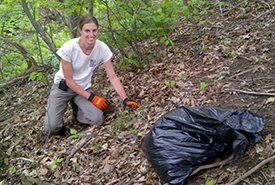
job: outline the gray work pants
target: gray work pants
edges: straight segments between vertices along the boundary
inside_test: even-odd
[[[92,125],[97,124],[95,125],[99,125],[102,124],[104,119],[103,115],[103,111],[98,108],[92,103],[83,97],[77,94],[69,88],[68,87],[66,91],[59,89],[57,84],[53,84],[50,93],[49,100],[48,98],[46,113],[44,123],[44,129],[45,133],[50,131],[52,135],[58,134],[59,130],[60,131],[64,124],[63,117],[67,107],[68,102],[73,98],[73,100],[78,107],[77,120],[82,123]],[[93,92],[92,91],[91,87],[85,91],[91,92]]]

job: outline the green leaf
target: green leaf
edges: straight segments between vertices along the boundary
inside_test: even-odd
[[[70,136],[66,139],[70,139],[76,137],[77,137],[77,135],[72,135]]]
[[[65,159],[61,158],[60,159],[56,159],[51,163],[50,167],[53,168],[51,167],[55,166],[56,163],[59,163],[63,161]]]
[[[35,80],[36,76],[36,72],[32,72],[29,77],[28,81],[30,81],[31,79],[31,81]]]
[[[164,37],[160,38],[160,43],[163,43],[166,39],[167,38]]]
[[[169,41],[172,46],[173,48],[174,46],[174,45],[173,41],[169,38],[168,39]]]
[[[9,169],[12,173],[16,172],[16,167],[14,165],[9,168]]]
[[[83,133],[79,133],[76,135],[81,136],[85,136],[87,134]]]
[[[204,90],[206,86],[205,82],[200,82],[200,86],[202,90]]]
[[[216,82],[217,82],[223,79],[223,77],[221,77],[216,80],[213,81]]]
[[[196,9],[193,10],[194,15],[198,15],[198,10]]]
[[[206,185],[214,185],[215,181],[213,180],[209,180],[209,178],[208,178],[205,184]]]
[[[189,10],[188,6],[184,6],[183,8],[182,6],[182,13],[185,14],[188,12],[189,12]]]
[[[74,135],[78,134],[77,133],[77,130],[73,129],[70,129],[70,133]]]
[[[165,84],[168,86],[170,86],[170,83],[167,81],[165,81]]]
[[[54,165],[55,167],[56,162],[57,161],[53,161],[50,166],[52,168]]]
[[[15,7],[11,4],[9,4],[8,10],[13,10],[14,8]]]
[[[238,54],[235,52],[237,51],[232,51],[231,54],[232,55]]]
[[[241,42],[241,38],[237,37],[236,40],[239,42]]]
[[[61,159],[56,159],[56,160],[58,163],[63,161],[63,158],[59,158]]]
[[[172,81],[171,82],[171,86],[173,87],[176,83],[174,80]]]

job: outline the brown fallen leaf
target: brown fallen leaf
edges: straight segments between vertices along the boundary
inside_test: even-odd
[[[114,169],[115,166],[113,165],[106,164],[102,170],[101,170],[100,174],[106,174],[110,172]]]
[[[271,97],[267,99],[266,104],[271,103],[273,103],[275,101],[275,97]]]
[[[114,159],[118,159],[119,157],[119,151],[117,149],[113,148],[114,149],[110,149],[110,156],[114,158]]]

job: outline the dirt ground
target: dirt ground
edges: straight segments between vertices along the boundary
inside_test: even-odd
[[[49,88],[46,83],[26,81],[22,84],[7,88],[1,96],[0,107],[0,176],[1,184],[132,184],[165,184],[150,165],[139,146],[143,137],[147,134],[157,119],[167,112],[181,106],[215,106],[225,108],[237,109],[243,111],[247,109],[264,117],[265,126],[262,132],[262,140],[254,145],[250,145],[239,160],[232,160],[227,164],[214,168],[204,170],[187,179],[187,184],[195,185],[199,184],[204,185],[208,179],[214,180],[216,184],[228,184],[238,178],[263,161],[275,155],[275,130],[274,126],[275,114],[275,83],[274,36],[275,26],[273,2],[251,1],[247,2],[239,1],[233,1],[230,5],[226,6],[218,13],[208,18],[214,23],[209,25],[186,23],[168,36],[173,42],[175,46],[155,45],[156,51],[162,50],[162,58],[155,58],[150,56],[150,69],[131,66],[125,70],[117,66],[118,59],[114,58],[114,65],[117,73],[129,97],[141,105],[140,111],[133,111],[125,115],[121,100],[110,86],[103,68],[99,68],[93,80],[95,92],[105,97],[111,101],[111,106],[105,113],[106,118],[104,124],[97,127],[84,125],[71,120],[70,104],[64,118],[66,127],[87,135],[67,139],[71,134],[67,132],[67,137],[51,136],[46,140],[41,140],[43,134],[43,124],[47,99],[49,94]],[[256,170],[237,184],[275,184],[275,164],[273,160]],[[53,74],[49,74],[49,79],[52,84]],[[64,159],[58,163],[56,159]],[[173,81],[175,85],[168,85]]]

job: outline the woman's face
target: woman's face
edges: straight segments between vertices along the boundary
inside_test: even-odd
[[[79,30],[79,31],[81,35],[81,39],[88,45],[94,46],[95,43],[97,38],[98,32],[98,28],[96,24],[94,23],[86,23],[88,24],[84,24],[81,30]]]

